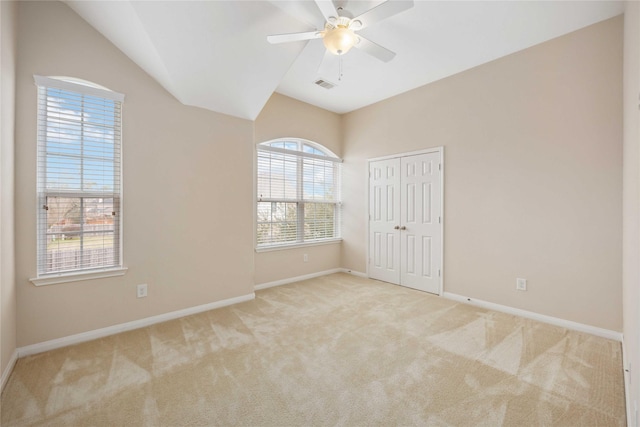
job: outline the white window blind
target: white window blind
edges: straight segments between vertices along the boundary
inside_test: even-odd
[[[38,149],[37,160],[38,172],[37,181],[38,203],[38,276],[107,269],[122,266],[121,233],[121,115],[123,95],[90,85],[39,76],[35,76],[38,93]]]
[[[257,148],[257,247],[266,247],[335,239],[340,237],[340,172],[341,160],[319,145],[308,141],[291,139],[261,143]]]

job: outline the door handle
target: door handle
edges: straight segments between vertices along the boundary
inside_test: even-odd
[[[400,230],[406,230],[406,226],[402,226],[401,228],[400,226]]]
[[[400,228],[401,227],[397,225],[393,228],[396,230],[399,230]]]

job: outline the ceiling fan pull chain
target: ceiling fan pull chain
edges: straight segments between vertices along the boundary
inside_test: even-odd
[[[342,55],[339,55],[339,76],[338,80],[341,81],[342,79],[343,74],[342,67]]]

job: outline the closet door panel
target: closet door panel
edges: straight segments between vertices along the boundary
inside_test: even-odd
[[[440,250],[441,246],[440,207],[440,186],[439,153],[429,153],[401,158],[401,233],[400,240],[402,249],[401,258],[401,272],[400,283],[405,286],[433,293],[439,293],[440,285],[439,272],[441,255]]]
[[[396,284],[400,284],[400,232],[399,228],[400,220],[400,159],[390,159],[370,163],[369,226],[369,277]]]

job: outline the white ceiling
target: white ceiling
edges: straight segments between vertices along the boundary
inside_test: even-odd
[[[359,34],[397,53],[392,61],[384,63],[354,48],[342,58],[342,79],[338,81],[338,61],[334,60],[323,75],[316,74],[325,51],[321,40],[272,45],[266,41],[266,35],[322,29],[323,19],[315,3],[310,0],[252,1],[99,1],[65,0],[68,5],[183,103],[251,120],[255,119],[274,91],[338,113],[348,112],[476,66],[617,15],[624,11],[624,3],[619,1],[416,1],[413,8],[364,29]],[[379,4],[380,0],[335,0],[356,16]],[[323,89],[313,83],[319,77],[339,84],[331,90]]]

